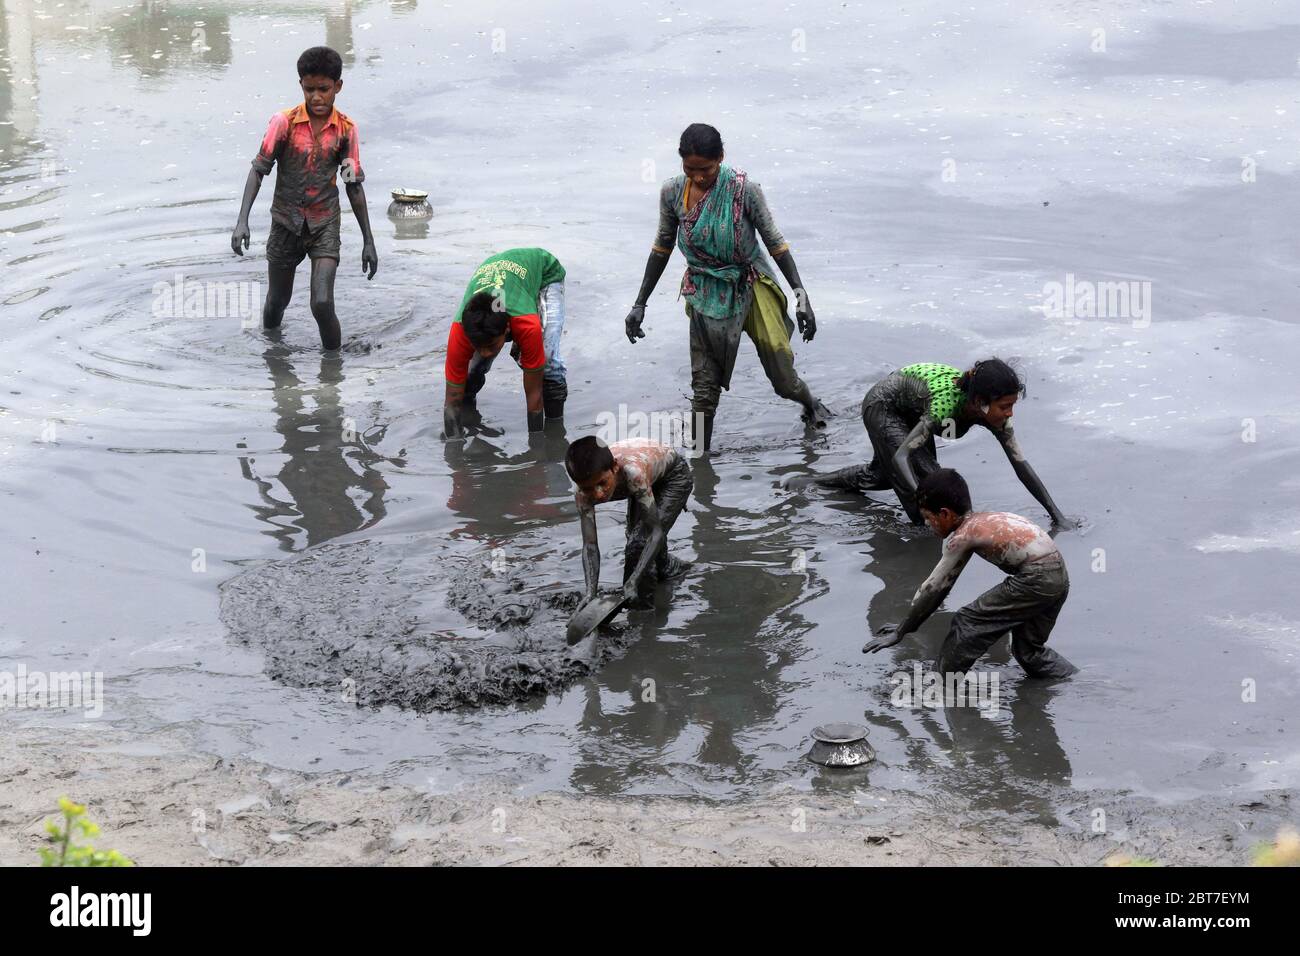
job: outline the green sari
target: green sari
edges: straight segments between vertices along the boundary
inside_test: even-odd
[[[697,332],[720,361],[723,372],[722,388],[728,388],[741,336],[747,322],[776,348],[788,351],[794,324],[788,316],[788,301],[773,276],[756,238],[754,225],[746,211],[747,174],[723,164],[718,178],[706,196],[682,217],[676,241],[688,264],[680,289]],[[761,309],[753,310],[756,295],[762,298]]]

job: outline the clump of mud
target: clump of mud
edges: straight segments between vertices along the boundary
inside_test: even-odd
[[[512,702],[560,689],[624,650],[631,635],[617,623],[603,629],[594,641],[569,649],[564,629],[581,596],[579,591],[550,588],[532,582],[524,568],[496,568],[485,559],[455,555],[423,536],[396,542],[390,539],[327,543],[282,561],[259,564],[222,584],[220,617],[236,640],[264,651],[267,676],[295,687],[318,688],[365,706],[393,705],[421,712]]]

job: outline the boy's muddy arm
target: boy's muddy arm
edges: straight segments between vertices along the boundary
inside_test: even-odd
[[[897,625],[888,624],[881,627],[877,635],[862,648],[864,653],[874,652],[897,644],[906,636],[918,629],[941,604],[948,594],[973,553],[969,548],[960,545],[953,547],[945,546],[944,554],[930,575],[915,594],[908,614],[902,623]]]
[[[646,489],[636,493],[642,524],[647,533],[646,541],[637,563],[624,585],[624,596],[631,600],[635,598],[637,584],[643,574],[655,558],[664,539],[664,533],[656,502],[652,493]]]
[[[635,303],[625,319],[625,333],[631,343],[635,344],[636,339],[646,337],[641,328],[647,302],[663,273],[670,258],[670,254],[652,250],[647,261],[642,284]]]
[[[359,182],[346,183],[346,192],[363,237],[362,264],[362,272],[368,272],[367,279],[373,279],[378,267],[377,253],[375,247],[368,214],[368,209],[363,184]]]
[[[527,419],[529,433],[541,431],[544,425],[543,404],[543,369],[523,370],[523,383],[527,406]]]
[[[464,434],[461,422],[461,413],[465,390],[463,385],[456,385],[449,382],[446,385],[444,409],[444,437],[449,440],[463,438]]]
[[[923,416],[909,433],[893,457],[892,464],[896,474],[900,477],[902,483],[911,495],[915,496],[918,483],[911,465],[910,456],[913,451],[925,446],[931,435],[932,426],[928,416]]]
[[[249,247],[250,233],[248,221],[252,205],[259,191],[263,176],[257,169],[250,169],[245,186],[238,218],[231,237],[231,248],[237,255],[241,255]]]
[[[1018,478],[1035,499],[1047,510],[1054,524],[1067,528],[1071,524],[1057,506],[1031,466],[1024,457],[1016,439],[1011,425],[1008,423],[995,434],[1002,447]]]
[[[594,508],[579,505],[579,513],[583,550],[582,554],[585,590],[585,600],[589,601],[595,597],[597,593],[599,578],[600,554],[597,537],[597,529]]]
[[[796,321],[804,341],[811,341],[814,337],[817,329],[815,317],[808,295],[800,277],[792,254],[787,247],[785,252],[776,257],[775,262],[796,296]]]

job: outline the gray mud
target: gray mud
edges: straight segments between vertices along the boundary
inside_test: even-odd
[[[444,549],[431,560],[415,542],[365,540],[327,543],[285,560],[256,565],[221,585],[221,619],[235,639],[263,651],[267,676],[295,687],[325,689],[360,707],[395,706],[420,712],[513,702],[560,690],[624,650],[629,632],[615,620],[594,638],[569,649],[564,628],[582,598],[579,590],[537,590],[514,568],[493,569],[491,559],[457,558]],[[420,596],[445,591],[445,606],[464,617],[461,625],[450,629]]]
[[[290,772],[238,757],[217,760],[194,750],[194,742],[173,729],[143,736],[34,729],[20,741],[0,737],[0,763],[22,766],[0,794],[0,866],[31,865],[45,841],[42,826],[56,795],[73,788],[103,829],[100,842],[124,852],[139,865],[706,865],[890,865],[1050,866],[1149,861],[1168,866],[1247,864],[1295,818],[1287,793],[1264,792],[1247,799],[1207,795],[1172,806],[1120,793],[1096,792],[1085,802],[1066,796],[1066,819],[1054,827],[975,808],[953,799],[936,800],[877,788],[848,798],[836,789],[779,790],[721,803],[660,797],[609,798],[559,793],[525,797],[509,787],[478,785],[442,795],[363,774]],[[804,833],[791,831],[791,808],[803,809],[810,824]],[[206,832],[193,833],[193,810],[206,813]]]

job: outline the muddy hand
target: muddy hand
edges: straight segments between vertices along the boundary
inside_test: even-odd
[[[635,344],[637,339],[645,337],[645,333],[641,328],[645,313],[645,305],[634,305],[625,319],[625,332],[630,343]]]
[[[811,342],[816,334],[817,328],[815,317],[810,305],[804,304],[797,309],[796,313],[797,325],[805,342]]]
[[[244,250],[248,249],[250,240],[250,231],[247,223],[239,222],[232,232],[231,239],[231,246],[236,255],[242,255]]]
[[[442,436],[443,440],[447,440],[451,441],[464,439],[466,437],[459,415],[449,408],[444,408],[444,430]]]
[[[863,653],[872,653],[895,645],[902,640],[903,635],[898,634],[898,624],[887,624],[880,627],[877,631],[876,636],[863,647]]]
[[[367,280],[373,279],[378,267],[377,253],[373,242],[368,242],[363,245],[361,264],[363,274],[368,271]]]

